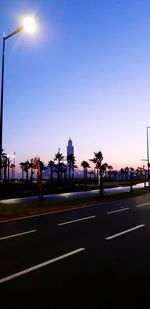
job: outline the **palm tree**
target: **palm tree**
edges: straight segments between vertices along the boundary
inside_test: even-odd
[[[95,157],[92,159],[89,160],[91,161],[96,164],[95,165],[95,166],[98,171],[99,169],[100,184],[100,196],[103,196],[103,179],[102,179],[105,167],[105,163],[103,166],[102,164],[103,156],[101,151],[100,151],[96,153],[94,152]]]
[[[46,167],[44,162],[40,160],[40,169],[41,179],[42,181],[42,173],[46,168]]]
[[[93,172],[92,170],[88,172],[88,173],[90,177],[90,181],[91,179],[93,174],[94,177],[94,170]]]
[[[1,167],[0,168],[3,169],[4,169],[4,179],[6,182],[7,176],[7,172],[8,160],[7,155],[4,151],[4,149],[2,149],[1,158]]]
[[[67,156],[68,170],[68,177],[70,182],[71,176],[71,172],[72,170],[72,175],[74,178],[74,168],[76,168],[75,163],[76,159],[75,161],[75,158],[73,154],[68,154]]]
[[[94,171],[95,175],[96,174],[95,172],[95,168],[97,171],[97,175],[96,176],[98,181],[98,170],[96,166],[96,158],[94,157],[93,159],[89,159],[89,161],[93,162],[95,164]]]
[[[55,154],[54,161],[57,161],[58,165],[61,161],[64,161],[64,156],[63,156],[61,152],[60,154],[60,148],[59,148],[57,153]]]
[[[50,167],[50,176],[51,184],[53,181],[53,171],[54,173],[53,169],[55,165],[53,160],[51,160],[48,162],[48,166]]]
[[[73,176],[74,179],[74,170],[76,169],[77,171],[78,167],[75,163],[74,165]]]
[[[120,169],[121,181],[124,180],[124,175],[125,173],[124,168],[122,168]]]
[[[108,167],[108,164],[107,163],[103,163],[101,166],[101,170],[103,175],[106,174],[106,171]]]
[[[126,180],[128,180],[128,176],[130,171],[129,167],[125,167],[124,172],[125,170]]]
[[[31,169],[31,164],[28,160],[24,162],[22,162],[21,161],[20,166],[22,170],[22,181],[24,178],[24,171],[26,174],[26,180],[28,183],[28,176],[29,172],[28,174],[30,167]]]
[[[15,165],[12,163],[10,166],[10,167],[12,170],[12,178],[11,176],[12,180],[13,180],[14,175],[13,177]]]
[[[7,157],[7,155],[4,151],[4,149],[2,149],[1,156],[3,160],[3,157]],[[3,161],[2,159],[2,163],[3,165]]]
[[[110,165],[108,165],[107,168],[108,168],[108,172],[110,180],[111,180],[112,173],[113,167]]]
[[[63,156],[61,152],[60,154],[60,148],[59,148],[57,153],[55,154],[54,161],[57,161],[57,164],[55,165],[57,169],[57,179],[59,183],[60,180],[60,176],[62,179],[62,174],[64,170],[63,166],[62,165],[64,160],[64,156]]]
[[[24,162],[24,170],[26,174],[26,180],[28,183],[28,174],[29,170],[31,167],[31,165],[29,161],[28,160]]]
[[[33,178],[34,171],[32,170],[36,169],[36,166],[35,159],[32,158],[31,160],[30,167],[31,169],[30,182],[32,182]]]
[[[24,179],[24,171],[25,163],[23,162],[21,162],[20,165],[22,172],[22,182]]]
[[[84,178],[85,184],[87,181],[87,171],[89,167],[90,169],[90,166],[88,162],[86,161],[82,161],[81,166],[83,167],[84,173]]]
[[[118,173],[115,169],[114,171],[113,169],[112,174],[115,180],[117,180],[117,177]]]
[[[60,176],[61,181],[62,180],[62,176],[64,173],[64,178],[66,178],[66,173],[67,171],[66,166],[62,161],[61,163],[57,165],[57,171]]]
[[[140,181],[142,173],[142,168],[141,167],[137,167],[135,171],[136,175],[136,179],[139,179]]]
[[[130,167],[129,172],[130,170],[130,192],[133,192],[133,178],[134,168]]]

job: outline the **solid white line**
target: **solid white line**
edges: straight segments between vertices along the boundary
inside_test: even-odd
[[[28,231],[16,234],[8,235],[10,236],[1,237],[0,240],[5,240],[6,239],[15,237],[20,236],[31,233],[38,231],[36,230],[32,230]]]
[[[142,204],[136,206],[138,209],[138,207],[142,207],[146,205],[150,205],[150,202]]]
[[[60,226],[69,224],[81,221],[86,220],[97,217],[95,216],[88,216],[90,217],[85,217],[83,218],[70,221],[57,224]]]
[[[111,214],[123,211],[131,209],[127,207],[128,208],[124,208],[112,211],[106,212],[106,214]]]
[[[140,224],[142,225],[139,225],[135,227],[124,231],[113,235],[109,237],[105,238],[105,240],[110,240],[117,237],[129,232],[133,231],[140,228],[145,226],[145,224]]]
[[[111,202],[102,202],[104,203],[96,204],[88,205],[86,206],[76,207],[68,209],[56,210],[57,211],[48,212],[41,214],[26,216],[21,217],[12,219],[8,219],[2,220],[1,219],[0,224],[10,222],[16,221],[33,218],[40,217],[44,216],[51,215],[64,212],[69,212],[75,210],[77,210],[85,208],[96,207],[102,205],[108,204]],[[112,202],[114,202],[113,200]]]
[[[60,256],[55,258],[42,263],[29,268],[19,272],[3,278],[1,279],[0,280],[0,284],[13,279],[17,277],[21,276],[25,274],[33,271],[46,266],[50,264],[60,260],[66,258],[70,256],[78,253],[86,249],[84,248],[80,248],[76,250],[75,250]]]

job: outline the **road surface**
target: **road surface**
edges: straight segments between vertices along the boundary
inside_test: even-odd
[[[102,205],[71,210],[42,216],[19,220],[5,222],[0,224],[0,282],[1,308],[57,308],[65,305],[65,308],[98,308],[102,307],[125,308],[149,308],[150,304],[149,292],[150,288],[150,193],[146,195],[130,199],[116,201]]]

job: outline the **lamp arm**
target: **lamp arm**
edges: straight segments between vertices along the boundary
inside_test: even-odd
[[[16,30],[3,38],[5,39],[5,40],[11,37],[24,30],[24,27],[22,26],[18,28]]]

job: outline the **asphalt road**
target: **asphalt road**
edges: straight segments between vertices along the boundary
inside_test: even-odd
[[[56,308],[60,307],[67,308],[115,308],[149,308],[150,304],[150,299],[149,295],[150,287],[150,193],[146,195],[130,199],[117,201],[97,206],[91,207],[83,208],[30,218],[5,222],[0,224],[0,300],[1,308]]]

